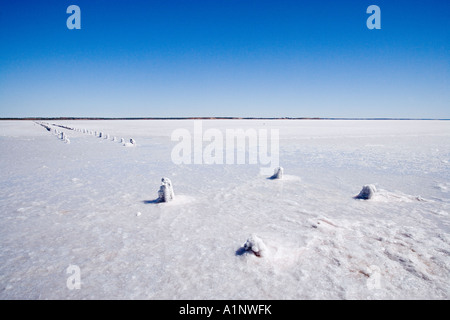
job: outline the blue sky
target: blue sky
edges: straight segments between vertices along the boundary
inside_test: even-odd
[[[175,117],[198,116],[311,117],[377,117],[450,118],[450,3],[446,1],[378,1],[338,1],[192,0],[129,1],[83,0],[19,1],[2,1],[0,8],[0,117],[58,116],[91,117]],[[66,8],[73,3],[81,8],[81,30],[68,30]],[[366,8],[373,3],[381,8],[381,30],[368,30]]]

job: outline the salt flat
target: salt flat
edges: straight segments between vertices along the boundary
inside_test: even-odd
[[[171,140],[172,131],[181,128],[193,131],[193,120],[133,120],[81,121],[49,121],[52,128],[64,131],[70,139],[70,145],[32,121],[0,121],[0,299],[448,299],[450,295],[450,121],[290,120],[203,120],[203,128],[224,132],[228,129],[279,130],[279,162],[285,174],[282,180],[270,180],[260,173],[260,166],[253,164],[175,164],[170,155],[177,142]],[[267,254],[263,259],[239,250],[251,233],[257,234],[267,246]],[[155,203],[161,177],[171,178],[176,198],[170,203]],[[81,288],[69,290],[67,269],[71,264],[80,268]],[[365,184],[374,184],[378,191],[373,199],[366,201],[353,199]],[[129,149],[111,139],[136,139],[137,146]],[[85,133],[82,129],[110,134],[109,140]],[[51,124],[56,124],[83,131],[68,130]]]

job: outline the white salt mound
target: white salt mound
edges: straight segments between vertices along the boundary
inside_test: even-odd
[[[261,257],[265,256],[267,249],[264,243],[257,235],[253,234],[247,239],[247,240],[243,247],[246,251],[250,251],[251,250],[256,256]]]
[[[160,188],[158,192],[158,201],[161,202],[168,202],[173,200],[174,198],[174,193],[171,181],[167,178],[162,178]]]
[[[274,173],[270,178],[271,179],[282,179],[283,175],[283,171],[285,170],[281,167],[277,167],[279,168],[275,168]]]
[[[364,185],[362,189],[356,198],[359,199],[368,200],[372,198],[377,191],[375,186],[373,185]]]
[[[126,147],[136,147],[136,141],[134,139],[130,139],[128,143],[124,143],[122,144]]]

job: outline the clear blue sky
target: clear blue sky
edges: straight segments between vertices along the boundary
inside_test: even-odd
[[[72,0],[18,1],[0,2],[0,117],[49,116],[151,117],[216,116],[297,117],[381,117],[450,118],[450,2],[446,0],[411,1],[395,0],[268,1],[264,0],[166,0],[152,1]],[[368,30],[366,8],[373,3],[381,8],[381,30]],[[68,30],[66,9],[73,3],[81,8],[81,30]]]

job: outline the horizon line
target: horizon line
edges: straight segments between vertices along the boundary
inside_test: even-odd
[[[9,121],[13,120],[22,121],[37,121],[50,120],[54,121],[77,120],[426,120],[449,121],[450,118],[416,118],[394,117],[5,117],[0,119],[0,121]]]

